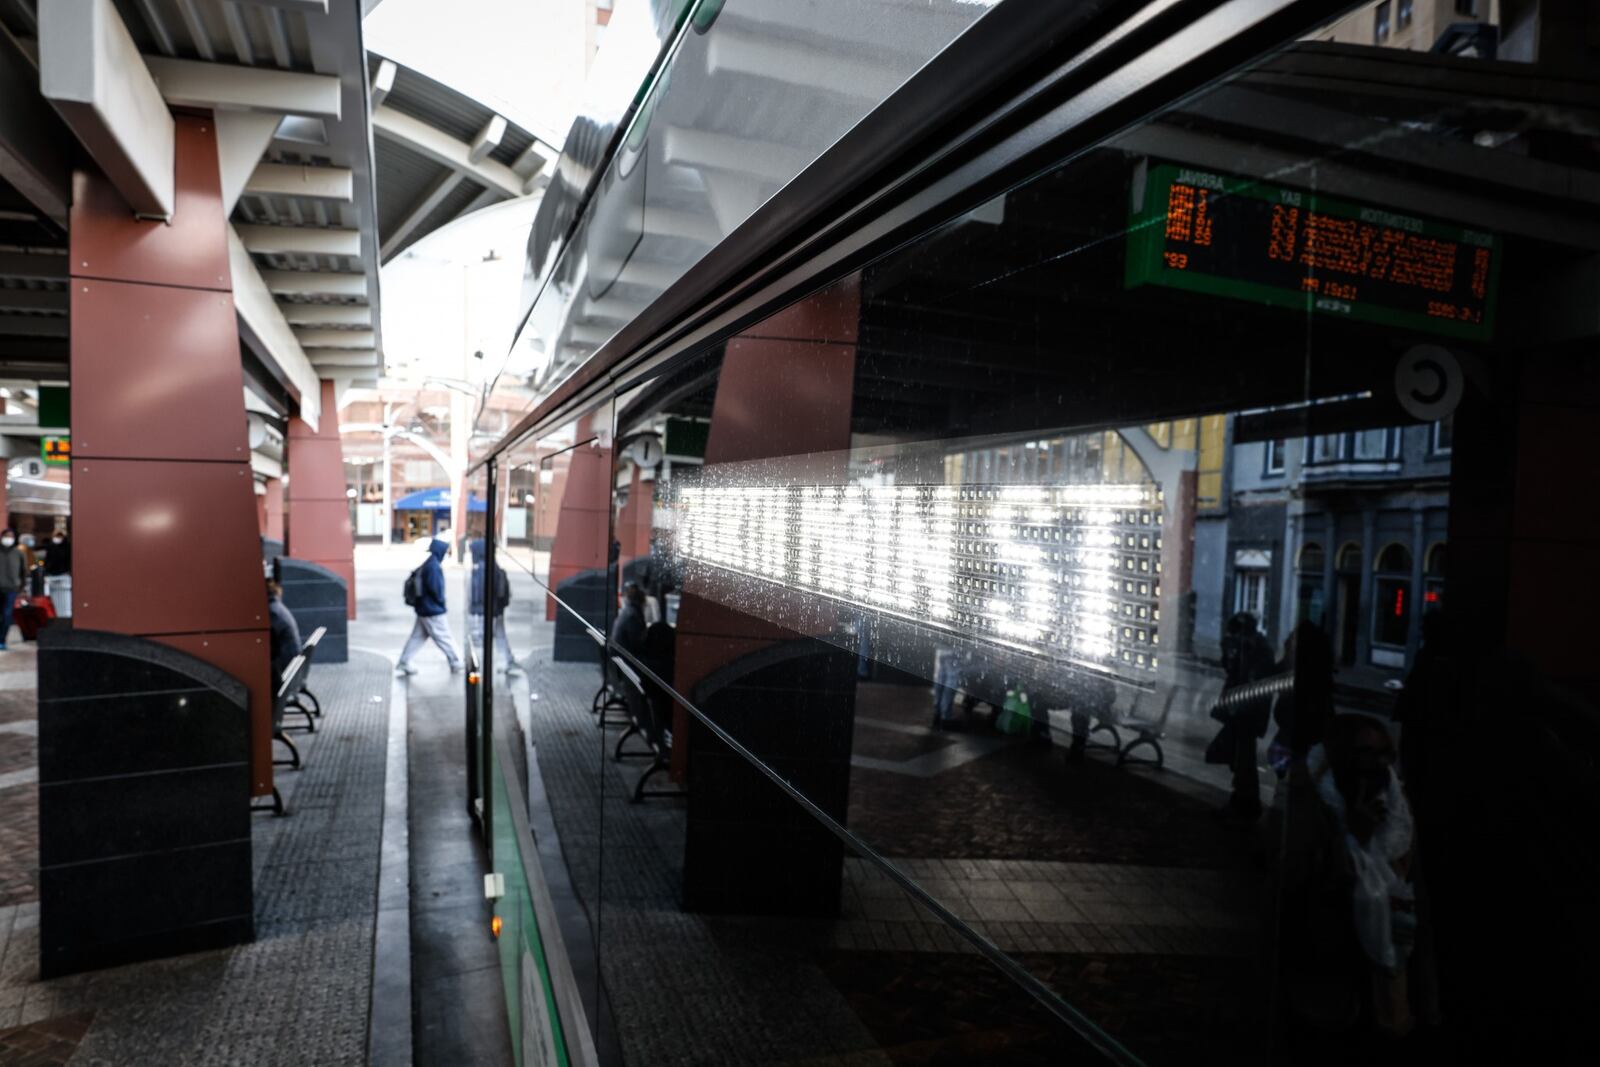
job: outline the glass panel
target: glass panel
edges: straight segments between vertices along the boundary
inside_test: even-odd
[[[1301,44],[854,272],[619,396],[604,425],[573,426],[536,444],[528,568],[583,613],[579,573],[609,609],[610,663],[560,659],[560,633],[533,633],[554,655],[536,678],[531,733],[554,815],[578,896],[599,932],[597,972],[617,1027],[600,1029],[631,1060],[817,1061],[878,1048],[893,1062],[1068,1063],[1121,1047],[1148,1064],[1423,1062],[1427,1050],[1512,1040],[1558,1061],[1582,1036],[1581,992],[1526,961],[1530,942],[1576,968],[1597,940],[1588,882],[1595,848],[1550,817],[1592,814],[1593,662],[1582,642],[1588,600],[1516,577],[1570,539],[1571,484],[1538,472],[1587,443],[1596,404],[1569,361],[1595,334],[1583,284],[1600,241],[1589,202],[1554,202],[1593,179],[1580,115],[1553,96],[1529,106],[1520,77],[1468,59]],[[1536,722],[1527,758],[1497,765],[1515,788],[1486,792],[1472,751],[1514,705]],[[1447,540],[1463,543],[1447,615],[1426,552]],[[583,569],[566,570],[565,521],[594,499]]]

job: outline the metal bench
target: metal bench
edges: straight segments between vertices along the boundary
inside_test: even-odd
[[[281,680],[274,696],[272,711],[272,740],[285,746],[290,754],[288,759],[273,758],[273,766],[285,766],[298,770],[303,766],[299,751],[284,729],[284,718],[293,697],[303,686],[309,662],[304,655],[298,653],[285,669]],[[279,790],[275,785],[272,791],[270,805],[252,805],[252,811],[270,811],[279,816],[286,815],[287,810]]]
[[[318,647],[327,631],[326,627],[320,626],[303,642],[300,653],[306,660],[305,673],[308,679],[303,679],[298,690],[291,694],[289,707],[306,715],[309,723],[313,715],[319,719],[323,714],[319,700],[309,688],[308,681],[310,666],[314,661]],[[309,710],[301,700],[308,700],[310,704]]]
[[[650,790],[646,788],[650,778],[669,767],[673,733],[668,724],[661,721],[640,676],[619,657],[613,656],[610,662],[621,680],[620,693],[628,719],[628,728],[618,740],[613,753],[613,761],[620,762],[627,758],[649,758],[653,761],[636,782],[631,801],[637,803],[648,797],[680,797],[686,794],[681,790]],[[643,737],[647,747],[641,750],[626,751],[623,745],[634,736]]]

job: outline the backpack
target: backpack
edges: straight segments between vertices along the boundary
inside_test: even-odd
[[[405,580],[403,594],[405,605],[414,608],[419,605],[425,594],[423,575],[424,565],[420,565],[409,574]]]

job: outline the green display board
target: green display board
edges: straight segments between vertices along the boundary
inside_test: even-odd
[[[1491,337],[1501,242],[1492,234],[1256,180],[1223,175],[1174,164],[1151,164],[1135,186],[1127,247],[1126,282],[1129,287],[1152,284],[1481,341]]]

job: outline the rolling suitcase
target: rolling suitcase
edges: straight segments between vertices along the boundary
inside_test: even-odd
[[[18,595],[15,602],[13,617],[25,641],[36,641],[38,632],[57,617],[52,600],[47,596]]]

